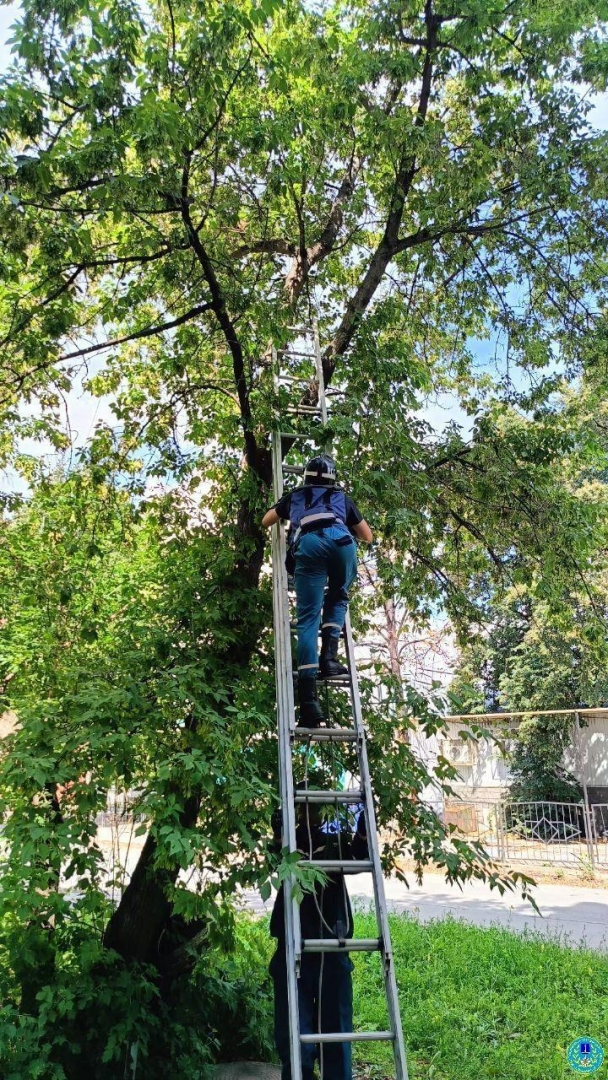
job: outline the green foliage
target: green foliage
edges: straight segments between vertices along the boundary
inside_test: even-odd
[[[196,1016],[191,1035],[166,1022],[166,1003],[159,998],[158,970],[154,979],[144,968],[107,970],[100,943],[112,911],[106,891],[121,895],[126,883],[120,868],[112,879],[96,837],[95,814],[104,809],[109,788],[139,791],[137,809],[147,820],[156,843],[155,873],[176,867],[201,873],[205,865],[224,866],[221,876],[193,892],[166,876],[165,888],[175,913],[195,926],[205,920],[207,946],[220,948],[230,935],[230,920],[221,919],[222,898],[231,895],[237,883],[252,884],[266,876],[265,840],[276,788],[269,663],[266,656],[251,665],[249,682],[234,686],[229,648],[247,632],[247,618],[258,629],[266,601],[263,593],[235,623],[239,600],[221,584],[227,557],[215,531],[197,526],[170,495],[146,505],[111,483],[97,465],[42,484],[26,508],[5,525],[0,544],[0,592],[4,617],[0,647],[2,676],[20,725],[4,745],[0,763],[6,859],[0,887],[2,910],[12,912],[6,935],[6,956],[16,982],[10,997],[38,1019],[33,1033],[45,1045],[56,1031],[49,1060],[63,1063],[68,1077],[76,1074],[78,1056],[109,1061],[107,1074],[135,1040],[142,1062],[154,1051],[161,1057],[196,1040],[196,1056],[203,1062],[215,1043],[203,1014]],[[194,790],[204,794],[201,828],[186,827],[181,816]],[[116,1010],[125,994],[133,1008],[118,1024]],[[215,566],[213,582],[204,574],[207,565]],[[99,955],[86,959],[94,941]]]
[[[95,1075],[102,1080],[112,1080],[118,1073],[131,1068],[134,1054],[148,1076],[161,1078],[171,1066],[203,1080],[209,1075],[205,1067],[214,1059],[230,1060],[236,1045],[244,1057],[263,1059],[272,1051],[267,1023],[269,993],[267,969],[270,945],[268,935],[251,934],[247,920],[240,919],[224,951],[207,951],[198,963],[188,985],[176,991],[168,1002],[160,998],[156,969],[140,965],[128,967],[116,956],[110,957],[101,944],[82,939],[79,946],[60,929],[56,946],[57,962],[51,982],[37,993],[37,1015],[25,1013],[14,1004],[18,989],[2,959],[0,974],[6,995],[0,1013],[0,1060],[3,1077],[21,1080],[31,1076],[50,1080],[82,1075],[85,1062],[95,1062]],[[1,939],[11,941],[9,926]]]
[[[556,716],[524,718],[518,727],[514,748],[510,757],[511,778],[509,788],[511,798],[525,801],[544,800],[562,802],[580,802],[582,797],[582,788],[573,775],[565,769],[563,763],[564,753],[577,744],[572,717]]]
[[[268,967],[275,944],[268,934],[266,925],[241,914],[236,923],[232,952],[221,955],[206,954],[197,971],[201,989],[205,997],[205,1014],[213,1024],[217,1042],[216,1061],[235,1061],[235,1051],[245,1060],[271,1061],[275,1055],[272,1031],[272,990]]]
[[[584,538],[572,539],[575,548],[560,558],[548,547],[540,566],[526,565],[520,551],[514,551],[512,575],[487,587],[483,600],[483,619],[475,633],[461,636],[461,653],[456,678],[449,691],[453,712],[515,711],[522,712],[575,709],[579,705],[601,706],[608,700],[606,619],[608,610],[605,516],[606,499],[605,442],[595,379],[591,374],[581,385],[578,400],[567,390],[560,399],[563,412],[570,417],[571,440],[562,459],[552,464],[553,483],[564,483],[570,506],[549,495],[547,518],[538,523],[543,537],[560,528],[559,517],[586,523]],[[575,746],[572,717],[546,716],[525,718],[517,727],[510,761],[512,798],[579,801],[581,787],[563,766],[564,751]],[[572,577],[567,564],[580,567]]]

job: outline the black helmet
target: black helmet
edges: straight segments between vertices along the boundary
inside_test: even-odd
[[[325,454],[321,454],[314,457],[307,463],[304,473],[304,483],[311,485],[336,486],[336,471],[335,464],[332,458]]]

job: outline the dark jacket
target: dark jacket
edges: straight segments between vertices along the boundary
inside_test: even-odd
[[[329,874],[327,884],[316,883],[314,892],[305,892],[300,907],[301,933],[303,938],[353,937],[353,917],[344,874],[337,872]],[[306,825],[298,825],[296,832],[296,841],[298,849],[304,858],[329,859],[364,860],[368,858],[368,844],[365,836],[345,830],[335,833],[324,832],[320,826],[311,826],[310,832]],[[270,933],[282,944],[285,936],[284,907],[284,891],[282,885],[276,897],[270,924]]]

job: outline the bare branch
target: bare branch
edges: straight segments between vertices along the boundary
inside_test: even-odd
[[[173,320],[152,327],[148,327],[117,339],[97,344],[62,355],[57,362],[61,362],[73,359],[96,352],[103,351],[121,344],[151,336],[157,335],[179,326],[211,309],[212,303],[206,303],[197,306]]]
[[[317,241],[298,254],[287,277],[286,286],[292,302],[300,295],[308,276],[310,269],[328,255],[334,249],[344,218],[344,208],[354,191],[357,178],[363,163],[363,158],[357,158],[353,155],[333,202],[323,230]]]

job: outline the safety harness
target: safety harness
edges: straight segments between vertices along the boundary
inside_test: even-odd
[[[346,527],[347,508],[345,494],[332,487],[308,485],[292,491],[290,499],[290,526],[287,539],[286,567],[289,574],[293,574],[295,567],[295,553],[300,536],[312,531],[320,531],[329,526],[340,523]]]

